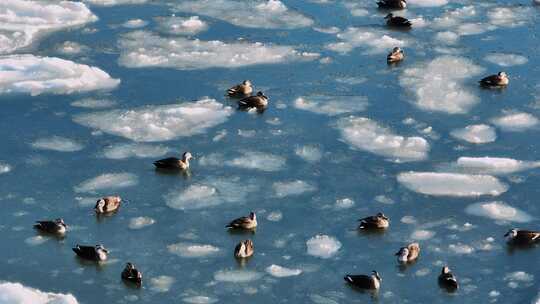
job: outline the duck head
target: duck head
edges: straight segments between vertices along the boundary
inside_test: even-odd
[[[505,237],[506,237],[508,241],[509,241],[516,237],[518,233],[518,230],[515,228],[510,229],[504,236]]]
[[[255,219],[256,221],[256,214],[254,212],[250,212],[249,217],[250,219],[254,221]]]
[[[450,268],[448,266],[444,266],[442,269],[441,274],[446,274],[450,273]]]
[[[241,83],[246,86],[251,86],[252,84],[250,80],[245,80]]]
[[[409,249],[405,247],[401,248],[395,255],[398,256],[398,261],[401,262],[407,262],[407,258],[409,254]]]
[[[508,75],[503,71],[502,71],[498,73],[498,75],[501,79],[508,78]]]
[[[95,208],[94,208],[96,212],[101,213],[105,212],[104,211],[104,208],[106,203],[104,199],[99,199],[96,204]]]
[[[129,271],[133,270],[135,268],[133,264],[129,262],[127,263],[126,264],[125,269]]]
[[[110,252],[106,249],[105,248],[103,245],[99,244],[95,246],[96,253],[97,252],[101,252],[108,253]]]
[[[185,152],[182,157],[183,162],[184,161],[188,161],[192,159],[194,159],[194,158],[190,152]]]
[[[388,221],[389,219],[389,218],[385,216],[382,212],[378,212],[380,213],[377,213],[377,217],[380,218],[381,218]]]
[[[62,218],[59,218],[55,220],[55,222],[56,224],[64,227],[65,228],[67,228],[67,226]]]
[[[267,100],[268,100],[268,97],[265,95],[264,94],[262,91],[258,91],[260,92],[257,92],[256,96],[261,97]]]
[[[382,282],[382,279],[377,271],[373,270],[372,273],[372,277],[376,279],[378,282]]]

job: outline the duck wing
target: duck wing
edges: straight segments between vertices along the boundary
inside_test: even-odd
[[[370,276],[364,275],[345,275],[344,280],[353,285],[358,287],[365,288],[371,288],[373,284],[372,282],[372,278]]]
[[[229,228],[240,228],[250,223],[251,220],[247,217],[240,217],[230,222],[226,227]]]
[[[53,233],[57,231],[58,229],[58,227],[56,223],[52,221],[36,221],[36,223],[34,226],[36,229],[51,233]]]
[[[153,163],[156,167],[160,168],[167,167],[178,167],[179,159],[175,157],[168,157],[170,158],[166,158],[158,160]]]
[[[256,96],[252,96],[248,97],[241,99],[238,103],[240,107],[251,107],[256,106],[258,99],[258,97]]]
[[[78,245],[75,247],[71,249],[79,256],[86,259],[96,260],[97,258],[97,256],[96,251],[94,246],[84,246]]]
[[[517,234],[516,239],[518,239],[521,241],[526,241],[531,242],[540,241],[540,232],[523,230],[519,230]]]
[[[499,79],[497,75],[490,75],[480,80],[479,83],[483,85],[490,86],[497,85]]]

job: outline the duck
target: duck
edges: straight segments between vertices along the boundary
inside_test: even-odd
[[[382,1],[378,1],[377,4],[380,9],[404,9],[407,7],[407,3],[406,0],[380,0]]]
[[[102,262],[100,261],[106,261],[108,257],[108,252],[109,252],[104,246],[100,244],[93,246],[84,246],[77,244],[72,250],[80,257],[87,260]]]
[[[391,27],[406,28],[408,29],[412,27],[412,23],[407,19],[403,17],[399,16],[395,16],[391,13],[390,13],[384,18],[388,21],[386,21],[387,25]]]
[[[118,210],[122,201],[121,197],[119,196],[109,196],[101,198],[97,201],[94,209],[97,214],[101,214],[110,213]]]
[[[52,221],[48,220],[42,221],[36,221],[36,223],[33,227],[41,232],[58,235],[61,236],[65,235],[65,234],[67,230],[67,226],[64,221],[63,219],[59,218]]]
[[[364,230],[371,229],[387,229],[389,226],[389,218],[384,215],[383,213],[379,212],[374,216],[364,217],[366,218],[359,219],[360,223],[358,227],[358,229]]]
[[[442,269],[441,273],[438,278],[439,285],[443,288],[447,289],[449,291],[454,291],[458,289],[458,283],[456,278],[448,266],[444,266]]]
[[[250,95],[253,91],[252,85],[251,81],[247,80],[244,80],[243,82],[228,89],[227,92],[227,96],[232,97],[245,97]]]
[[[404,51],[399,47],[394,47],[392,51],[387,55],[387,63],[390,64],[399,62],[403,60],[404,58]]]
[[[419,256],[420,251],[420,247],[418,243],[411,243],[404,247],[401,247],[397,253],[395,254],[399,263],[404,264],[412,262],[416,260]]]
[[[252,230],[256,228],[257,226],[257,222],[256,215],[254,212],[250,212],[249,216],[245,216],[235,219],[229,223],[226,227],[226,228],[233,229],[239,229]]]
[[[507,239],[508,244],[523,245],[528,245],[533,244],[539,241],[540,241],[540,232],[534,231],[521,230],[516,228],[512,228],[504,235]]]
[[[252,256],[254,252],[254,246],[252,241],[250,240],[243,240],[235,247],[234,254],[235,257],[240,259],[247,258]]]
[[[379,290],[382,280],[380,276],[377,271],[373,270],[371,275],[345,275],[344,280],[351,285],[362,289],[375,290]]]
[[[508,76],[505,72],[501,71],[499,73],[485,77],[479,81],[479,82],[482,87],[491,88],[501,88],[505,87],[509,84],[509,80]]]
[[[125,281],[137,284],[139,287],[142,283],[142,273],[138,270],[136,269],[135,265],[129,262],[127,262],[125,267],[121,274],[121,278]]]
[[[185,171],[189,169],[190,167],[190,163],[189,161],[194,158],[190,152],[186,152],[182,154],[182,159],[179,159],[175,157],[171,157],[155,161],[153,164],[155,165],[157,169],[172,169]]]
[[[245,108],[243,109],[251,108],[255,108],[259,110],[264,110],[268,106],[268,102],[269,98],[265,96],[263,92],[259,91],[255,96],[252,96],[241,99],[238,103],[240,108]]]

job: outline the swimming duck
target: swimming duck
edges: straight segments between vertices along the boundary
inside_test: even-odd
[[[254,96],[252,96],[241,99],[238,103],[240,108],[255,108],[259,110],[263,110],[267,107],[269,98],[263,94],[264,93],[260,91]]]
[[[97,214],[101,214],[113,212],[117,210],[120,206],[122,199],[118,196],[109,196],[101,198],[97,201],[94,209]]]
[[[399,47],[395,47],[387,56],[387,63],[391,64],[392,63],[396,63],[403,60],[404,58],[404,54],[403,50]]]
[[[87,260],[98,261],[103,261],[107,260],[107,258],[108,250],[103,247],[103,245],[99,244],[95,246],[82,246],[78,244],[73,248],[71,249],[80,257]]]
[[[358,229],[385,229],[389,227],[389,218],[384,215],[384,214],[380,212],[376,214],[378,215],[366,217],[361,219],[359,219],[360,223],[358,227]]]
[[[249,216],[245,216],[235,219],[229,223],[226,227],[226,228],[237,229],[242,229],[251,230],[256,228],[257,226],[257,222],[256,215],[254,212],[250,212]]]
[[[407,4],[406,0],[382,0],[377,2],[378,7],[382,9],[405,9],[407,5]]]
[[[501,88],[507,86],[509,83],[509,79],[506,73],[502,71],[495,75],[491,75],[484,78],[479,81],[480,85],[487,88]]]
[[[252,256],[254,252],[254,246],[252,241],[250,240],[245,240],[243,241],[242,241],[235,247],[234,254],[236,258],[247,258]]]
[[[249,80],[245,80],[240,84],[236,85],[227,90],[227,95],[230,97],[242,97],[249,96],[253,91],[252,85],[250,81]]]
[[[454,291],[459,288],[458,287],[458,283],[456,278],[452,273],[448,266],[444,266],[442,269],[441,273],[438,278],[439,285],[449,291]]]
[[[412,27],[412,23],[407,19],[403,17],[398,16],[394,16],[391,12],[384,18],[387,20],[386,22],[388,26],[392,27],[407,28],[407,29]]]
[[[137,285],[141,285],[142,281],[142,273],[138,270],[135,267],[132,263],[128,262],[125,267],[121,274],[121,278],[126,281],[137,284]]]
[[[59,218],[52,221],[36,221],[34,228],[42,232],[63,236],[66,232],[67,225],[64,223],[63,219]]]
[[[153,164],[159,169],[174,169],[181,170],[185,171],[185,170],[189,169],[190,165],[189,161],[194,158],[190,152],[186,152],[182,155],[182,159],[179,159],[175,157],[171,157],[159,160],[154,162]]]
[[[397,253],[395,255],[399,258],[397,258],[399,263],[403,263],[403,264],[415,261],[418,257],[420,252],[420,247],[418,243],[411,243],[405,247],[401,247]]]
[[[508,231],[504,236],[507,238],[507,242],[511,244],[521,245],[525,245],[532,244],[538,241],[540,241],[540,232],[534,231],[521,230],[519,229],[513,228]]]
[[[380,276],[377,271],[373,270],[371,275],[345,275],[344,280],[350,284],[356,287],[364,289],[374,290],[378,290],[380,287],[382,280]]]

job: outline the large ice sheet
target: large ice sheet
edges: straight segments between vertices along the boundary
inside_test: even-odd
[[[317,96],[299,97],[294,102],[294,106],[298,109],[320,114],[332,116],[348,113],[352,113],[364,111],[368,105],[367,98],[363,96],[326,96],[321,95]]]
[[[488,175],[479,175],[448,173],[423,172],[408,172],[397,175],[397,180],[404,186],[412,191],[424,194],[438,196],[474,197],[484,195],[498,196],[508,190],[508,186],[501,182],[495,177]]]
[[[497,220],[507,221],[519,223],[526,223],[532,221],[533,219],[530,215],[525,212],[500,201],[494,201],[492,202],[481,202],[472,204],[466,207],[465,211],[469,214],[477,216],[485,217]]]
[[[488,174],[492,175],[509,174],[526,170],[540,167],[540,162],[536,161],[523,161],[510,158],[494,157],[460,157],[456,162],[452,164],[454,168],[464,172],[478,174]]]
[[[367,54],[378,54],[386,52],[394,47],[403,47],[408,44],[407,40],[394,38],[386,31],[370,28],[349,27],[345,30],[337,34],[337,38],[342,41],[327,44],[326,48],[333,51],[341,53],[347,53],[356,48],[360,47],[364,49]]]
[[[67,294],[44,292],[33,288],[27,287],[19,283],[1,282],[0,285],[0,304],[78,304],[77,300],[72,294]]]
[[[480,124],[476,125],[469,125],[463,128],[452,130],[450,134],[454,137],[465,141],[470,143],[477,144],[483,144],[493,142],[496,140],[497,136],[494,128],[488,125],[484,124]]]

